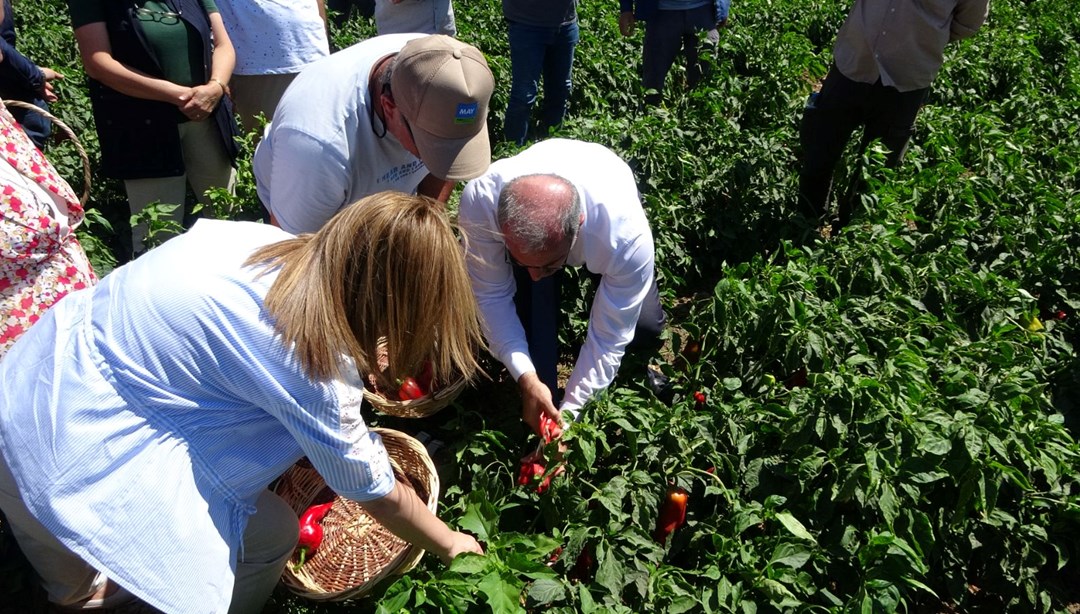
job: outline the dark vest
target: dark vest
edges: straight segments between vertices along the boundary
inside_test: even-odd
[[[177,124],[186,118],[174,104],[137,98],[120,93],[93,79],[89,79],[89,90],[100,143],[103,175],[119,179],[136,179],[178,176],[185,172]],[[127,0],[106,0],[106,25],[113,57],[122,64],[155,77],[161,77],[164,73],[147,45],[140,21],[134,17],[133,3]],[[203,84],[209,79],[212,53],[211,28],[209,18],[200,0],[163,0],[172,12],[180,13],[182,19],[198,33],[203,43],[203,65],[194,72]],[[235,139],[238,134],[231,101],[226,95],[207,121],[215,122],[229,158],[234,161],[239,151]]]

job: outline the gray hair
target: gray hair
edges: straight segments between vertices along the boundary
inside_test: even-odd
[[[532,253],[546,250],[561,242],[573,239],[579,229],[583,207],[578,189],[568,180],[556,174],[531,174],[517,177],[504,185],[498,199],[497,222],[504,235],[512,237],[522,250]]]

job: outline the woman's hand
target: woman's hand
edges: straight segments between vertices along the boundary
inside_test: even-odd
[[[183,114],[191,120],[196,121],[202,121],[209,117],[220,101],[223,95],[223,88],[215,80],[210,83],[193,87],[180,96],[180,101],[178,106]]]
[[[452,539],[446,552],[438,553],[444,564],[449,566],[452,560],[462,553],[473,553],[483,555],[484,553],[483,549],[473,536],[460,532],[453,532]]]

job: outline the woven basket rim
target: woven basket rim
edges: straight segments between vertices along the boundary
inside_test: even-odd
[[[298,572],[293,571],[292,558],[283,572],[281,579],[283,584],[294,593],[314,601],[339,601],[363,596],[388,576],[404,574],[415,566],[423,556],[424,550],[412,545],[407,545],[366,580],[346,589],[338,590],[328,590],[320,583],[336,584],[324,578],[313,578],[307,565]],[[419,441],[403,432],[388,428],[372,427],[370,431],[380,435],[387,449],[397,479],[402,479],[411,485],[423,482],[416,487],[427,489],[426,505],[432,513],[436,512],[440,487],[438,475],[430,456]],[[325,482],[313,467],[308,468],[298,463],[284,473],[273,489],[298,513],[318,498],[319,494],[327,489]],[[289,500],[288,480],[295,475],[300,475],[299,480],[318,478],[304,493],[306,501]],[[339,505],[359,510],[356,518],[365,526],[378,523],[357,505],[335,494],[333,500],[337,510]],[[401,456],[404,451],[420,464],[407,463],[415,472],[418,468],[427,475],[417,476],[403,468]],[[357,526],[355,519],[349,526]]]
[[[85,206],[89,198],[91,186],[91,168],[89,157],[84,148],[72,129],[64,122],[49,112],[33,104],[13,99],[5,99],[1,101],[5,107],[15,107],[25,109],[39,114],[48,119],[62,130],[75,146],[83,166],[84,189],[79,199],[79,204]]]
[[[451,404],[466,386],[466,380],[460,376],[452,382],[418,399],[402,401],[388,398],[378,391],[365,386],[363,390],[364,397],[379,412],[397,417],[410,418],[417,418],[430,416]]]

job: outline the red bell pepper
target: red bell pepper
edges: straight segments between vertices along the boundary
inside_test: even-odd
[[[700,410],[704,409],[707,399],[706,394],[700,391],[696,391],[693,395],[695,402],[696,408]]]
[[[541,434],[545,444],[549,443],[560,436],[562,433],[562,428],[560,424],[545,413],[541,413],[540,420],[540,426]]]
[[[522,459],[518,480],[518,484],[524,486],[536,483],[536,492],[542,494],[549,488],[553,475],[544,477],[546,470],[545,465],[534,459]]]
[[[670,487],[661,505],[656,528],[653,535],[658,542],[665,543],[668,536],[677,529],[685,524],[688,499],[687,491],[678,487]]]
[[[327,503],[314,505],[308,508],[299,518],[299,538],[298,542],[299,554],[299,561],[295,567],[296,571],[301,568],[309,555],[314,553],[321,544],[324,534],[323,528],[320,523],[332,507],[333,501]]]
[[[416,376],[416,381],[422,393],[427,394],[431,393],[437,388],[433,373],[433,365],[431,361],[425,361],[422,365],[419,375]]]
[[[400,381],[398,395],[400,400],[406,401],[419,399],[426,395],[413,377],[407,377]]]

